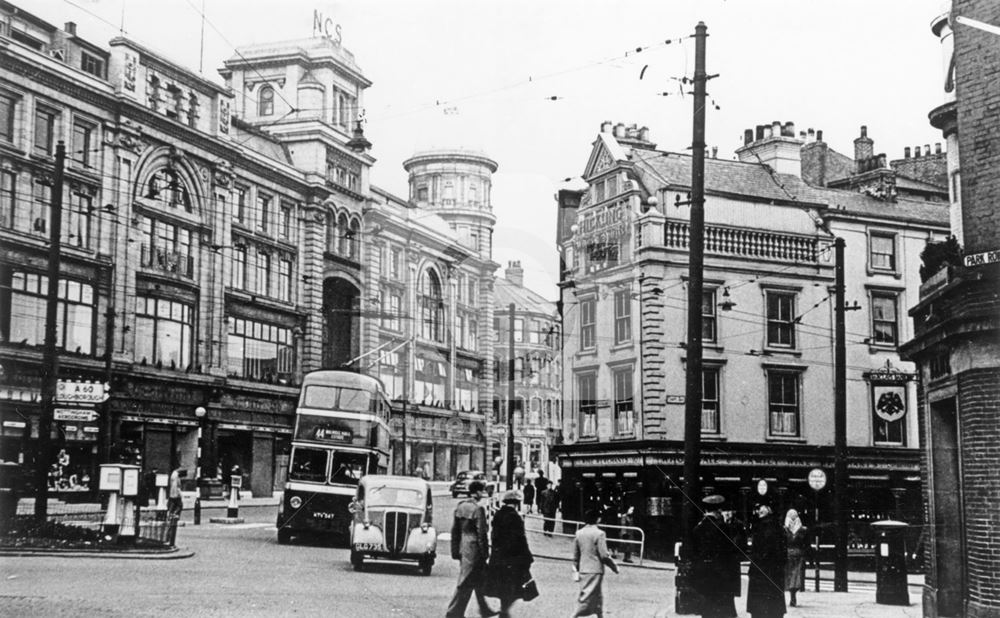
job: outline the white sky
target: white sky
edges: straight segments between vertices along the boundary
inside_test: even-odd
[[[581,175],[602,120],[647,126],[659,148],[683,153],[691,141],[692,98],[679,96],[678,78],[693,74],[695,25],[702,20],[708,25],[707,70],[720,76],[709,82],[709,96],[721,109],[708,106],[706,144],[719,147],[719,158],[733,158],[744,129],[777,120],[824,131],[824,141],[850,157],[861,125],[867,125],[877,153],[902,159],[904,147],[944,142],[940,134],[928,125],[927,112],[943,102],[941,50],[928,25],[951,4],[942,0],[377,0],[205,0],[204,75],[221,83],[216,69],[242,44],[311,37],[314,8],[342,25],[343,42],[373,85],[366,91],[367,137],[374,143],[372,182],[405,198],[408,180],[401,163],[415,152],[436,147],[463,147],[482,151],[500,164],[494,179],[493,207],[498,218],[493,258],[503,266],[511,259],[521,259],[527,286],[554,299],[557,264],[554,195],[567,178]],[[15,0],[20,6],[57,25],[75,20],[80,37],[102,45],[117,34],[124,13],[125,35],[196,71],[199,66],[200,0]]]

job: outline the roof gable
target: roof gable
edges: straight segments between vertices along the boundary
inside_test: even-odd
[[[627,161],[628,156],[624,148],[615,140],[611,134],[602,132],[594,142],[590,157],[583,173],[583,178],[587,180],[605,171],[614,167],[619,163]]]

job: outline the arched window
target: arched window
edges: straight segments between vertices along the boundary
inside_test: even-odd
[[[175,208],[180,207],[189,212],[193,209],[189,192],[186,186],[175,169],[168,167],[163,167],[156,171],[148,180],[144,197],[148,199],[157,200],[166,205]]]
[[[356,260],[360,258],[360,223],[356,220],[351,220],[347,233],[349,245],[349,257]]]
[[[269,116],[274,114],[274,89],[270,86],[263,86],[260,91],[258,101],[258,116]]]
[[[421,336],[426,339],[443,343],[443,300],[440,279],[432,270],[428,269],[423,272],[419,282],[419,289],[421,312]]]
[[[338,249],[340,232],[337,223],[337,218],[335,213],[330,212],[326,214],[327,224],[327,235],[326,250],[332,253],[336,253]]]
[[[346,257],[350,255],[350,248],[351,238],[349,221],[346,214],[342,214],[338,217],[339,247],[338,253],[341,255]]]
[[[553,420],[553,403],[551,399],[547,399],[545,402],[545,428],[551,428],[555,427]]]

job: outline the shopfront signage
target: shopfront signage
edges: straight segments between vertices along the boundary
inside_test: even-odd
[[[98,416],[96,410],[85,408],[55,408],[53,419],[58,421],[91,422],[97,420]]]
[[[59,402],[98,403],[102,403],[106,401],[110,398],[110,385],[105,382],[74,380],[59,380],[57,384],[57,388],[55,400]]]
[[[1000,262],[1000,249],[969,255],[964,257],[964,267],[973,267],[996,263]]]
[[[19,421],[3,421],[3,427],[10,428],[17,428],[22,429],[26,427],[26,423]]]

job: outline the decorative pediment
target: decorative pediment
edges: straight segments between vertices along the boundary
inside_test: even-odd
[[[588,180],[593,177],[613,168],[628,159],[626,151],[610,134],[601,133],[594,143],[591,154],[583,175],[584,180]]]

